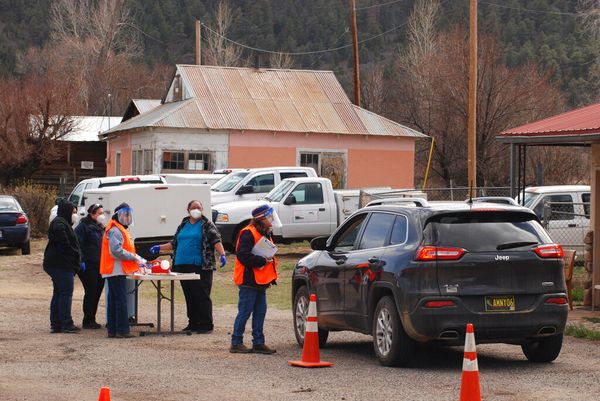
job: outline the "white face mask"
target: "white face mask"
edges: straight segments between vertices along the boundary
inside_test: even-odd
[[[202,215],[202,211],[201,211],[197,209],[193,209],[189,211],[190,216],[195,219],[199,219]]]
[[[96,222],[97,220],[97,223],[102,225],[106,225],[106,215],[102,214],[98,216]]]
[[[72,225],[77,225],[79,222],[79,218],[78,214],[72,214],[71,221],[72,221]]]

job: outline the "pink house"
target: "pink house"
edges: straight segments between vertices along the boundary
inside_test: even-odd
[[[175,74],[168,91],[161,104],[127,120],[103,134],[107,147],[107,175],[118,175],[152,173],[204,173],[215,169],[226,168],[302,165],[314,167],[320,175],[331,178],[336,187],[390,186],[396,188],[414,188],[414,140],[427,137],[416,131],[352,104],[334,75],[331,71],[235,68],[195,65],[177,65]]]

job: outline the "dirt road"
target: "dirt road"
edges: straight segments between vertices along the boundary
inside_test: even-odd
[[[293,336],[290,311],[271,308],[267,316],[266,330],[267,342],[279,351],[276,356],[236,355],[228,353],[229,338],[235,313],[233,306],[218,307],[215,313],[216,330],[208,335],[159,337],[153,336],[128,339],[108,339],[104,331],[86,331],[81,334],[49,334],[48,311],[51,288],[50,280],[41,269],[41,243],[35,246],[30,256],[0,254],[0,401],[23,400],[72,401],[97,400],[100,386],[110,386],[113,401],[198,400],[451,400],[458,400],[463,351],[459,348],[426,350],[419,353],[421,359],[410,370],[380,367],[373,354],[369,336],[345,333],[331,333],[329,345],[321,353],[323,359],[334,362],[335,366],[327,369],[309,370],[288,367],[286,361],[299,358],[300,353]],[[561,354],[555,363],[540,365],[528,363],[518,347],[506,345],[484,345],[477,347],[484,400],[510,401],[541,400],[555,401],[600,399],[600,344],[567,337]],[[143,299],[140,313],[142,320],[152,321],[155,311],[153,300]],[[77,283],[73,306],[74,319],[81,320],[81,285]],[[176,310],[178,327],[185,325],[184,304],[180,298]]]

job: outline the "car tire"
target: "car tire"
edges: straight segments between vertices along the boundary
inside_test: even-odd
[[[553,361],[557,358],[561,351],[563,339],[563,334],[542,338],[535,341],[526,343],[521,346],[524,354],[530,362],[543,363],[548,363]]]
[[[385,366],[407,366],[411,362],[414,351],[414,345],[413,340],[408,337],[403,327],[396,307],[393,299],[389,296],[384,296],[378,301],[373,318],[372,330],[374,350],[377,357],[380,363]]]
[[[29,255],[30,253],[30,242],[28,239],[28,241],[24,243],[21,245],[21,249],[22,255]]]
[[[294,297],[293,306],[293,321],[294,333],[298,344],[302,347],[304,343],[304,332],[306,325],[306,319],[308,311],[309,301],[309,296],[307,287],[303,285],[297,291]],[[329,335],[329,331],[318,328],[319,346],[321,348],[325,346]]]

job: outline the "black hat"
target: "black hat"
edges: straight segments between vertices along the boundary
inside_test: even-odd
[[[130,208],[130,206],[126,203],[124,202],[122,203],[116,207],[114,211],[115,213],[122,209],[126,208]]]
[[[87,211],[89,215],[90,214],[93,214],[99,209],[104,207],[100,204],[96,204],[98,203],[90,205],[90,206]]]

